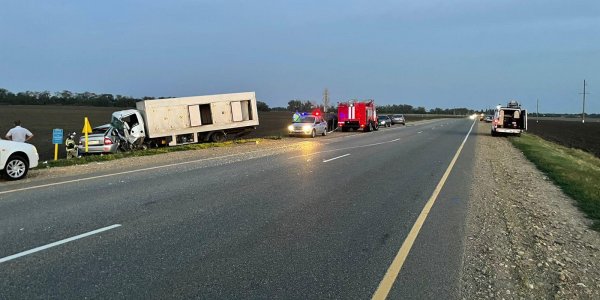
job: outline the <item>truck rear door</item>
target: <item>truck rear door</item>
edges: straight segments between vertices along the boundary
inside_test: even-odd
[[[527,110],[522,110],[521,113],[523,120],[523,131],[526,131],[527,129]]]

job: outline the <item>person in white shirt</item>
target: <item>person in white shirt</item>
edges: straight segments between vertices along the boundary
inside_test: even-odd
[[[17,142],[24,142],[30,140],[33,136],[33,134],[28,130],[27,129],[20,126],[21,124],[20,120],[16,120],[14,123],[15,127],[9,130],[5,137],[9,140],[11,140]]]

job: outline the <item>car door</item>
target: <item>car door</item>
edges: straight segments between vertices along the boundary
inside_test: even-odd
[[[325,132],[327,127],[325,121],[324,123],[324,119],[322,117],[318,117],[318,128],[319,126],[318,133],[320,133],[321,134]]]

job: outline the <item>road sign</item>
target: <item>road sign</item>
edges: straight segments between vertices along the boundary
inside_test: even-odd
[[[63,129],[61,129],[55,128],[57,129],[53,129],[52,136],[52,143],[55,144],[62,144],[63,142]]]
[[[92,129],[88,119],[86,116],[84,119],[84,126],[82,132],[83,134],[84,132],[85,142],[85,152],[87,153],[89,150],[89,145],[88,134],[91,133],[92,133]]]
[[[52,133],[52,141],[54,145],[54,160],[56,161],[58,157],[58,145],[63,143],[63,129],[55,128]]]
[[[84,122],[84,126],[82,130],[82,133],[87,134],[92,133],[92,129],[88,119],[89,118],[85,117]]]

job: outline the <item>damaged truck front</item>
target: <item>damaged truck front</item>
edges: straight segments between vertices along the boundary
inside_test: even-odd
[[[237,93],[175,98],[145,100],[136,102],[136,109],[118,111],[112,114],[111,125],[117,129],[121,140],[132,149],[167,145],[171,146],[206,141],[220,142],[231,136],[238,137],[250,132],[259,125],[256,98],[254,92]]]

